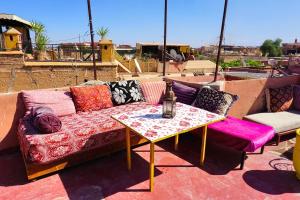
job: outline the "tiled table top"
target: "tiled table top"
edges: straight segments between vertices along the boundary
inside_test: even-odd
[[[149,105],[149,107],[141,110],[123,113],[121,114],[111,116],[124,125],[128,127],[145,138],[152,142],[156,142],[183,132],[195,129],[195,128],[204,126],[211,123],[224,119],[224,116],[218,115],[204,110],[180,103],[176,103],[176,116],[172,119],[162,118],[162,105],[153,106]]]

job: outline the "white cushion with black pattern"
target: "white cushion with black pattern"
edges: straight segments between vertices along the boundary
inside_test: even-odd
[[[108,84],[110,87],[112,95],[112,100],[114,105],[121,105],[136,102],[145,101],[143,94],[141,90],[139,81],[135,80],[124,80],[126,81],[109,82]]]

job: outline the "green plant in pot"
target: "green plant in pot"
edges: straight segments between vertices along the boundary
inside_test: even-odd
[[[97,35],[100,36],[101,40],[105,39],[109,32],[109,29],[107,28],[101,27],[101,28],[97,30]]]
[[[45,31],[45,26],[41,23],[36,21],[32,21],[31,23],[33,31],[34,31],[35,35],[35,42],[36,46],[35,50],[35,58],[38,60],[46,60],[47,58],[46,46],[49,41],[49,38],[46,36]]]

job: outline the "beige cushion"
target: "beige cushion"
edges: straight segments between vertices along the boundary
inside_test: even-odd
[[[271,126],[275,129],[276,133],[278,133],[295,129],[300,128],[300,111],[282,111],[284,112],[266,113],[261,113],[249,115],[245,116],[244,119],[248,120],[267,125]]]

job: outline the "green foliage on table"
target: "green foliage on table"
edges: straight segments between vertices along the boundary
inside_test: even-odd
[[[243,67],[243,64],[241,60],[232,60],[234,61],[224,62],[221,64],[222,69],[237,67]],[[258,68],[262,66],[262,63],[259,61],[251,59],[247,59],[245,62],[246,66],[249,67]]]
[[[257,68],[262,66],[263,64],[259,61],[251,59],[247,59],[249,60],[246,60],[246,64],[247,66]]]
[[[224,69],[232,67],[241,67],[242,66],[242,62],[239,60],[232,60],[234,61],[224,62],[221,64],[222,69]]]

